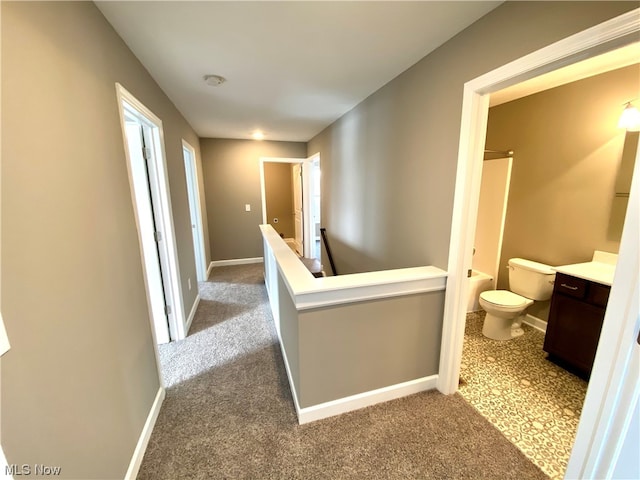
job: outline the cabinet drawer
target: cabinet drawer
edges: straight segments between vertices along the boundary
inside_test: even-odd
[[[587,301],[592,304],[602,307],[606,307],[610,291],[610,287],[596,283],[590,283],[587,295]]]
[[[578,298],[584,298],[587,288],[587,282],[586,280],[558,273],[556,276],[554,287],[554,291]]]

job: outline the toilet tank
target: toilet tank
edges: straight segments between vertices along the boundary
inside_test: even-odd
[[[553,283],[555,279],[555,271],[548,265],[520,258],[513,258],[508,261],[509,275],[509,285],[511,291],[530,299],[538,301],[550,300],[553,289]]]

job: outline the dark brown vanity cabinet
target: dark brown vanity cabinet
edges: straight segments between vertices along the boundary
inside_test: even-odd
[[[544,345],[544,350],[550,354],[550,359],[555,360],[584,377],[588,377],[591,371],[597,347],[609,293],[611,287],[583,279],[563,274],[557,272],[554,287]]]

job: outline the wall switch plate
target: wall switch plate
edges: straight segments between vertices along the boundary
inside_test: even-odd
[[[188,289],[191,290],[191,280],[192,279],[188,278]]]
[[[251,210],[251,205],[249,204],[245,204],[245,210],[246,212],[250,212]]]

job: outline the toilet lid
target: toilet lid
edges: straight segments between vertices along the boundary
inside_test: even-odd
[[[505,306],[510,307],[516,307],[524,304],[527,300],[526,298],[514,293],[507,290],[494,290],[490,291],[486,291],[481,293],[480,297],[486,301],[493,304]]]

